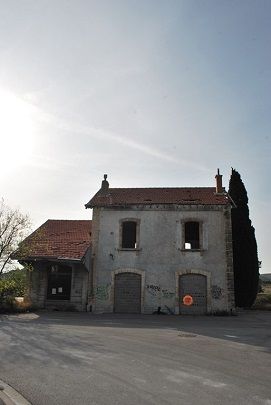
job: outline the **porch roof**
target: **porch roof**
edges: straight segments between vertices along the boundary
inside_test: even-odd
[[[17,252],[15,253],[14,258],[21,261],[34,259],[82,260],[91,244],[91,225],[92,221],[88,220],[53,220],[49,219],[22,242]]]

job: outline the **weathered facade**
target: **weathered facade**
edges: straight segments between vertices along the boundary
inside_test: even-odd
[[[152,313],[157,310],[177,314],[202,314],[233,310],[234,306],[231,230],[231,201],[222,187],[221,176],[218,172],[216,188],[111,189],[105,177],[100,190],[85,207],[93,209],[92,242],[92,278],[91,305],[94,312]]]
[[[148,314],[161,311],[172,314],[199,314],[214,313],[223,311],[230,312],[234,309],[234,296],[231,227],[231,212],[232,204],[230,198],[222,187],[222,175],[216,174],[216,187],[194,188],[110,188],[105,176],[100,189],[85,207],[94,209],[92,221],[48,221],[23,242],[27,248],[20,262],[32,263],[30,296],[33,303],[41,308],[70,309],[100,313],[144,313]]]
[[[72,310],[85,311],[87,307],[88,297],[88,288],[90,276],[90,243],[91,221],[86,221],[48,220],[24,241],[18,258],[22,264],[27,264],[29,269],[29,297],[33,306],[40,308],[64,310]]]

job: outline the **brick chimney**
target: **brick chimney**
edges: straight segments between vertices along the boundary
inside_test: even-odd
[[[222,176],[219,171],[219,169],[217,169],[217,173],[215,177],[216,181],[216,193],[219,194],[224,192],[222,185]]]
[[[109,184],[107,180],[107,174],[104,174],[104,180],[102,182],[101,188],[102,192],[106,192],[105,193],[107,192],[109,188]]]

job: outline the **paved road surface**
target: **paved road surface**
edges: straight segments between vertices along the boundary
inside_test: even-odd
[[[94,315],[83,313],[42,312],[17,316],[2,317],[0,324],[0,378],[17,390],[34,405],[78,405],[90,404],[95,405],[165,405],[170,404],[233,405],[271,405],[271,312],[251,312],[241,312],[238,317],[193,317],[146,315],[133,316],[123,315]]]

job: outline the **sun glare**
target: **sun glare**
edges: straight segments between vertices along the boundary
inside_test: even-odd
[[[33,150],[35,125],[35,107],[11,93],[0,89],[0,123],[1,145],[1,165],[2,167],[1,171],[7,172],[15,168],[16,168],[29,159]]]

